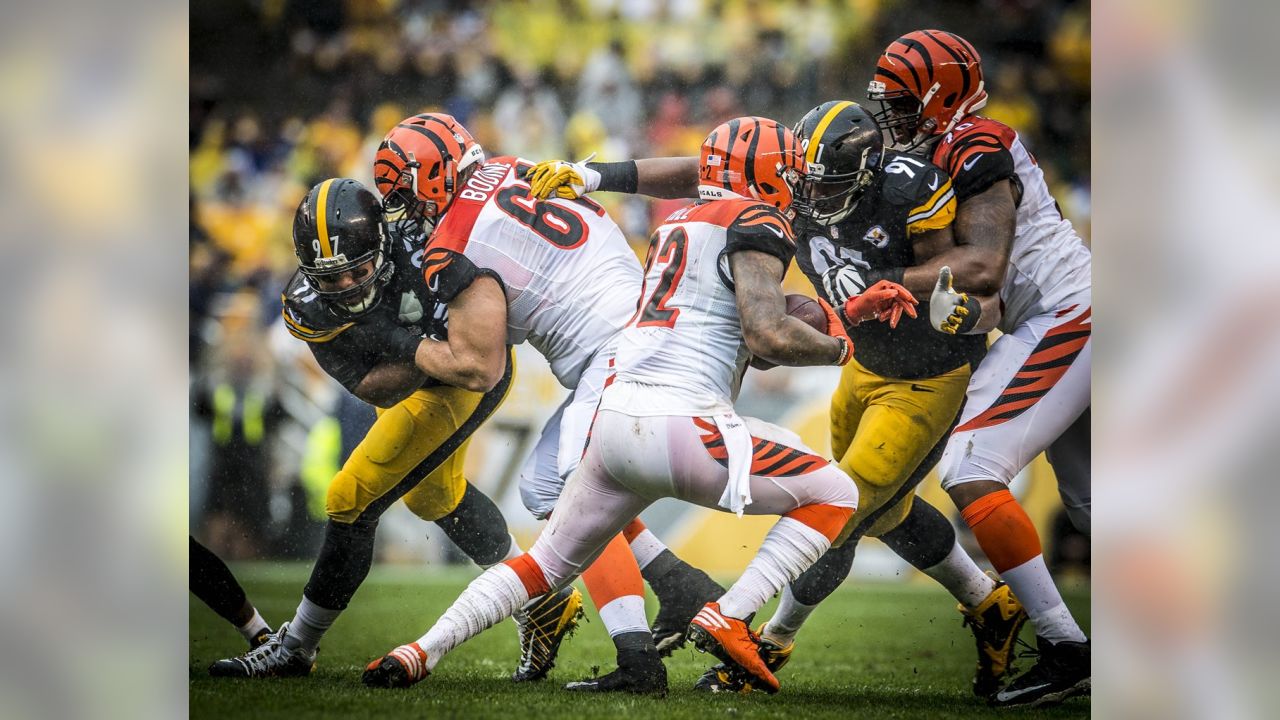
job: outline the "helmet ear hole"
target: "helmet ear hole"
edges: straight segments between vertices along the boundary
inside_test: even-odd
[[[435,180],[440,174],[440,164],[438,163],[433,165],[432,169],[429,175],[428,174],[428,179]]]
[[[944,100],[944,106],[950,106],[955,103],[957,97],[957,93],[950,93]]]
[[[767,193],[771,194],[775,194],[780,191],[772,184],[767,182],[761,182],[760,187]]]

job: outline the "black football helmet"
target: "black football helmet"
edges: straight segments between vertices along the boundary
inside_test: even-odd
[[[348,319],[368,313],[379,303],[382,288],[390,281],[394,268],[389,259],[389,239],[378,197],[356,180],[344,178],[330,178],[313,187],[302,200],[295,214],[293,229],[293,241],[301,272],[326,308],[337,316]]]
[[[794,131],[804,151],[805,171],[801,178],[793,205],[798,215],[822,225],[834,225],[849,215],[878,172],[883,154],[883,139],[877,123],[865,109],[853,101],[829,101],[809,111],[796,125]]]

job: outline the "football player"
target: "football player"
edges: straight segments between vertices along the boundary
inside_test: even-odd
[[[944,586],[958,599],[964,620],[975,636],[978,660],[972,690],[984,698],[995,692],[1010,666],[1018,632],[1027,616],[1007,586],[984,575],[958,543],[953,527],[937,509],[915,496],[914,489],[941,457],[948,432],[955,424],[970,376],[985,352],[985,339],[977,335],[947,335],[931,329],[928,317],[898,317],[890,324],[868,323],[848,329],[857,349],[831,400],[832,448],[841,468],[858,484],[861,510],[845,533],[849,536],[785,589],[777,612],[761,630],[762,657],[771,670],[780,669],[791,657],[796,633],[819,602],[834,592],[850,571],[857,543],[862,536],[878,537],[897,554]],[[805,168],[794,205],[797,216],[797,263],[822,297],[835,305],[876,290],[862,279],[864,274],[929,258],[954,245],[950,230],[956,206],[949,177],[931,163],[900,153],[885,153],[880,130],[868,112],[852,101],[831,101],[812,109],[795,127],[804,150]],[[670,195],[689,191],[694,180],[690,159],[637,160],[636,187]],[[548,193],[570,181],[594,169],[544,163],[534,171],[534,191]],[[750,683],[722,664],[706,672],[696,687],[717,691],[743,691]],[[999,317],[992,298],[985,299],[985,324]],[[948,304],[948,314],[958,315],[963,306]],[[604,165],[604,172],[623,173]]]
[[[864,277],[895,279],[918,292],[929,292],[943,267],[951,267],[962,290],[979,295],[998,294],[1002,315],[997,326],[1002,332],[969,382],[964,410],[940,461],[941,480],[989,559],[1026,607],[1038,637],[1039,657],[1035,665],[991,698],[995,706],[1046,705],[1090,690],[1090,650],[1087,638],[1064,603],[1045,564],[1037,531],[1007,485],[1038,454],[1047,451],[1068,513],[1076,527],[1088,533],[1090,516],[1089,413],[1091,382],[1091,254],[1049,192],[1038,163],[1012,128],[976,114],[987,102],[980,56],[970,43],[953,33],[920,29],[892,41],[879,59],[867,96],[881,105],[880,125],[898,146],[926,156],[952,176],[958,206],[954,229],[957,246],[916,265],[905,264]],[[979,331],[985,312],[967,294],[936,289],[932,311],[962,317],[958,326],[936,317],[940,329],[961,333]],[[946,305],[965,306],[966,313],[946,313]]]
[[[425,114],[405,119],[389,132],[377,153],[373,173],[387,209],[410,236],[429,236],[423,259],[424,278],[435,298],[447,307],[451,330],[447,339],[423,338],[415,348],[417,369],[446,383],[483,391],[502,380],[507,344],[527,341],[548,359],[552,372],[571,394],[549,419],[520,477],[521,498],[537,518],[555,517],[563,485],[583,457],[591,422],[613,358],[618,334],[634,312],[641,285],[641,268],[621,231],[600,205],[586,199],[540,201],[531,197],[522,176],[531,164],[508,156],[486,161],[483,151],[463,126],[449,115]],[[626,536],[619,534],[582,576],[617,650],[618,669],[605,675],[569,685],[570,690],[660,692],[666,690],[666,672],[646,623],[642,576]],[[687,623],[706,600],[718,596],[722,589],[703,573],[684,566],[679,572],[668,566],[667,583],[652,583],[663,606],[674,606]],[[627,533],[635,537],[644,531],[637,519]]]
[[[803,446],[786,430],[735,414],[732,404],[747,363],[753,356],[778,365],[844,365],[854,350],[835,311],[826,305],[826,334],[788,315],[780,282],[796,246],[786,215],[802,159],[793,134],[770,119],[738,118],[714,129],[701,146],[701,201],[673,213],[653,234],[641,292],[620,340],[583,460],[568,483],[549,524],[528,554],[491,569],[475,580],[425,635],[371,663],[363,679],[370,685],[406,686],[424,679],[445,653],[510,614],[525,598],[569,583],[627,523],[653,501],[666,496],[737,513],[782,515],[737,584],[697,613],[688,632],[697,646],[742,669],[771,692],[778,689],[777,680],[759,658],[759,642],[744,620],[827,550],[855,510],[857,489],[844,473]],[[861,296],[841,308],[848,316],[861,320],[906,303],[892,287],[880,303]]]
[[[399,499],[418,516],[434,523],[477,564],[485,568],[521,553],[495,504],[462,476],[468,439],[504,400],[514,373],[511,353],[503,346],[499,378],[484,390],[450,386],[414,367],[414,353],[422,336],[449,337],[443,309],[434,305],[421,272],[421,240],[388,231],[378,197],[354,179],[328,179],[311,188],[294,214],[293,242],[300,265],[282,295],[284,322],[293,335],[306,343],[322,368],[356,396],[377,407],[377,419],[329,485],[326,504],[328,516],[323,544],[295,616],[261,645],[242,656],[215,662],[209,672],[218,677],[304,676],[312,671],[321,638],[345,608],[371,568],[378,517]],[[579,592],[568,587],[532,603],[518,615],[522,654],[515,680],[546,674],[563,637],[575,627],[582,609]]]
[[[193,536],[189,536],[189,583],[191,592],[221,617],[233,625],[249,644],[250,649],[258,647],[272,634],[272,630],[252,603],[248,599],[244,590],[226,565],[217,555],[197,541]]]

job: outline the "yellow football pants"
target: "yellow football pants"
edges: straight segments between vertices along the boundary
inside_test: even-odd
[[[856,529],[862,534],[876,537],[896,527],[906,516],[911,506],[915,486],[927,472],[928,467],[917,473],[917,468],[935,446],[944,441],[959,412],[971,373],[967,364],[941,375],[925,379],[901,380],[886,378],[871,372],[853,360],[844,368],[831,405],[831,433],[833,456],[839,459],[839,467],[853,478],[859,490],[859,507],[837,543],[841,543]]]
[[[484,394],[449,386],[420,389],[391,408],[377,410],[376,421],[331,482],[327,491],[326,510],[330,519],[347,524],[380,516],[396,500],[402,498],[409,509],[424,520],[433,521],[453,512],[467,488],[463,472],[467,447],[474,432],[501,405],[511,386],[514,375],[514,354],[509,351],[508,370],[498,385]]]

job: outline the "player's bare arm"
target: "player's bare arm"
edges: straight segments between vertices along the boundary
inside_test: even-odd
[[[697,198],[698,173],[699,159],[695,156],[684,157],[639,159],[635,161],[637,178],[636,193],[662,199]],[[608,189],[602,186],[601,190]]]
[[[447,341],[424,339],[417,348],[414,361],[419,370],[447,384],[483,393],[495,387],[504,374],[506,365],[506,298],[498,281],[486,275],[481,275],[449,303],[449,337]]]
[[[729,256],[729,263],[734,281],[736,298],[745,344],[754,355],[776,365],[799,366],[837,364],[847,350],[841,340],[821,333],[803,322],[786,314],[786,301],[780,284],[785,268],[778,258],[758,251],[740,251]]]
[[[980,296],[997,295],[1002,285],[1014,237],[1016,218],[1016,205],[1013,186],[1007,179],[958,204],[956,219],[952,226],[956,245],[915,266],[905,269],[902,284],[912,291],[927,294],[932,290],[943,266],[950,266],[957,289]]]
[[[383,408],[389,408],[406,398],[422,386],[427,378],[415,365],[408,363],[384,363],[375,367],[368,372],[353,392],[357,398],[372,405]]]
[[[941,319],[933,327],[949,334],[984,334],[995,328],[1001,316],[998,287],[997,292],[981,295],[974,293],[960,293],[961,297],[944,299],[940,297],[931,300],[931,315],[938,312]],[[953,251],[964,249],[956,247],[952,225],[916,233],[911,236],[913,256],[920,265],[906,270],[904,277],[920,267],[931,267],[937,258],[943,258]],[[952,275],[945,287],[939,288],[936,284],[941,273],[941,268],[934,276],[935,284],[933,291],[935,295],[951,291],[954,283],[962,288],[974,284]],[[944,304],[948,310],[941,311]]]

